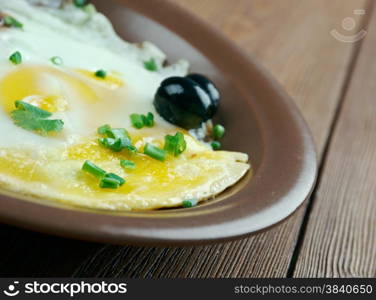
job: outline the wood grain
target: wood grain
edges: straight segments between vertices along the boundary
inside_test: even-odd
[[[266,66],[280,81],[294,98],[311,126],[320,152],[324,147],[331,127],[331,123],[338,104],[356,45],[341,43],[329,35],[330,30],[339,27],[343,18],[352,14],[353,10],[366,7],[366,1],[308,1],[290,0],[286,1],[244,0],[233,1],[223,0],[178,0],[180,4],[191,10],[216,26],[228,36],[263,62]],[[297,214],[282,225],[258,236],[230,243],[204,247],[180,248],[158,248],[116,247],[106,246],[99,251],[77,270],[76,276],[162,277],[284,277],[287,273],[305,210],[305,205]],[[362,25],[359,19],[356,31]]]
[[[276,77],[293,97],[303,113],[312,129],[320,154],[327,142],[333,120],[357,45],[341,43],[329,35],[331,29],[340,27],[342,19],[353,14],[353,9],[366,8],[367,0],[235,0],[177,0],[178,3],[210,22],[251,54],[258,58]],[[50,237],[4,226],[0,227],[0,235],[7,246],[0,247],[0,276],[82,276],[153,277],[284,277],[287,273],[306,207],[304,205],[293,217],[278,227],[257,236],[230,243],[203,247],[177,248],[155,248],[121,247],[93,244]],[[354,33],[362,26],[359,18]],[[317,247],[317,239],[312,247]],[[357,251],[366,251],[364,247]]]
[[[319,187],[316,194],[305,237],[294,275],[298,277],[376,277],[376,187],[375,183],[376,167],[376,104],[375,96],[376,92],[376,63],[373,58],[376,50],[376,6],[373,11],[373,17],[365,40],[361,49],[358,62],[353,74],[351,82],[332,139]]]

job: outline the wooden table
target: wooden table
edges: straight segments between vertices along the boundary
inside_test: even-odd
[[[276,77],[296,101],[310,126],[316,141],[320,164],[318,183],[311,197],[295,215],[279,226],[259,235],[230,243],[199,247],[179,248],[154,248],[124,247],[81,242],[42,235],[6,226],[0,226],[0,276],[78,276],[83,277],[100,276],[123,277],[331,277],[376,276],[376,63],[376,6],[372,0],[175,0],[181,5],[206,19],[222,31],[231,39],[261,61]],[[364,29],[368,31],[366,37],[358,41],[346,42],[334,38],[330,32],[334,29],[348,38]]]

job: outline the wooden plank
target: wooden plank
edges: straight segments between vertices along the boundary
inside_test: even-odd
[[[356,44],[348,44],[339,42],[330,35],[331,30],[336,29],[341,33],[347,33],[341,27],[342,20],[347,17],[354,17],[357,26],[347,35],[355,34],[362,26],[362,20],[365,16],[352,14],[355,9],[365,9],[368,1],[350,0],[337,0],[333,1],[317,0],[239,0],[235,1],[223,0],[177,0],[177,2],[209,22],[262,62],[265,66],[283,85],[302,111],[314,134],[319,150],[323,149],[337,101],[342,89],[352,50]]]
[[[374,6],[372,22],[369,27],[369,33],[363,43],[355,70],[339,116],[339,120],[336,127],[326,160],[323,174],[314,201],[314,205],[310,216],[304,241],[296,267],[294,276],[299,277],[376,277],[376,187],[375,183],[376,167],[376,107],[375,102],[376,86],[375,82],[376,74],[376,63],[373,58],[376,50],[376,37],[374,33],[376,29],[376,6]]]
[[[366,8],[366,1],[349,0],[330,1],[320,0],[308,1],[290,0],[286,1],[244,0],[231,1],[225,0],[178,0],[179,3],[209,21],[244,48],[261,60],[281,82],[295,99],[312,128],[320,153],[324,147],[352,57],[356,45],[343,43],[335,40],[329,33],[331,29],[340,28],[342,19],[353,14],[353,9]],[[81,276],[165,277],[280,277],[286,276],[304,213],[304,206],[296,215],[280,226],[257,236],[230,243],[203,247],[179,248],[158,248],[116,247],[106,246],[79,268],[74,275]],[[358,16],[355,32],[362,26]]]

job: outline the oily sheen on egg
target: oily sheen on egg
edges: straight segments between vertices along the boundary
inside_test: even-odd
[[[213,150],[184,130],[169,123],[159,116],[152,105],[155,92],[163,80],[171,76],[185,76],[188,71],[188,63],[182,59],[169,67],[161,67],[166,57],[164,53],[151,43],[146,42],[139,46],[121,40],[115,33],[109,21],[100,13],[78,9],[71,4],[59,9],[33,5],[25,0],[0,0],[0,12],[11,16],[22,22],[23,28],[0,28],[0,156],[0,188],[73,205],[99,209],[122,210],[139,210],[178,206],[187,199],[203,200],[214,196],[239,181],[250,168],[246,154]],[[18,99],[48,111],[56,118],[64,121],[64,129],[60,132],[45,136],[26,130],[15,125],[10,115]],[[124,128],[128,130],[134,144],[140,153],[134,154],[125,151],[117,153],[98,145],[97,127],[108,123],[114,128]],[[183,132],[187,143],[187,150],[178,157],[168,157],[164,163],[142,154],[146,142],[163,148],[164,135]],[[115,190],[101,189],[96,179],[81,171],[82,163],[88,159],[107,171],[117,174],[126,180],[126,184]],[[138,130],[132,127],[129,116],[133,113],[144,114],[151,112],[155,115],[155,127]],[[9,60],[9,56],[16,51],[22,52],[23,60],[21,65],[14,65]],[[136,167],[133,171],[122,168],[119,164],[120,159],[135,161]],[[144,68],[144,62],[153,58],[159,67],[155,73]],[[51,57],[60,56],[64,62],[60,65],[52,64]],[[103,79],[93,74],[100,69],[106,70],[107,76]]]

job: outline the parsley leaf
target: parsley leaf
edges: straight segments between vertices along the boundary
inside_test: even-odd
[[[23,24],[16,19],[10,16],[5,16],[3,19],[3,21],[5,25],[5,26],[19,28],[23,28]]]
[[[31,113],[35,116],[39,118],[47,118],[52,116],[52,113],[49,112],[39,108],[35,106],[25,102],[21,101],[16,101],[15,104],[16,108],[22,111],[26,111]]]
[[[27,103],[22,101],[16,101],[15,105],[17,109],[11,112],[11,116],[15,124],[20,127],[26,130],[33,131],[40,133],[44,135],[48,133],[53,131],[58,132],[63,129],[64,123],[62,120],[54,120],[46,119],[53,115],[49,112]]]

